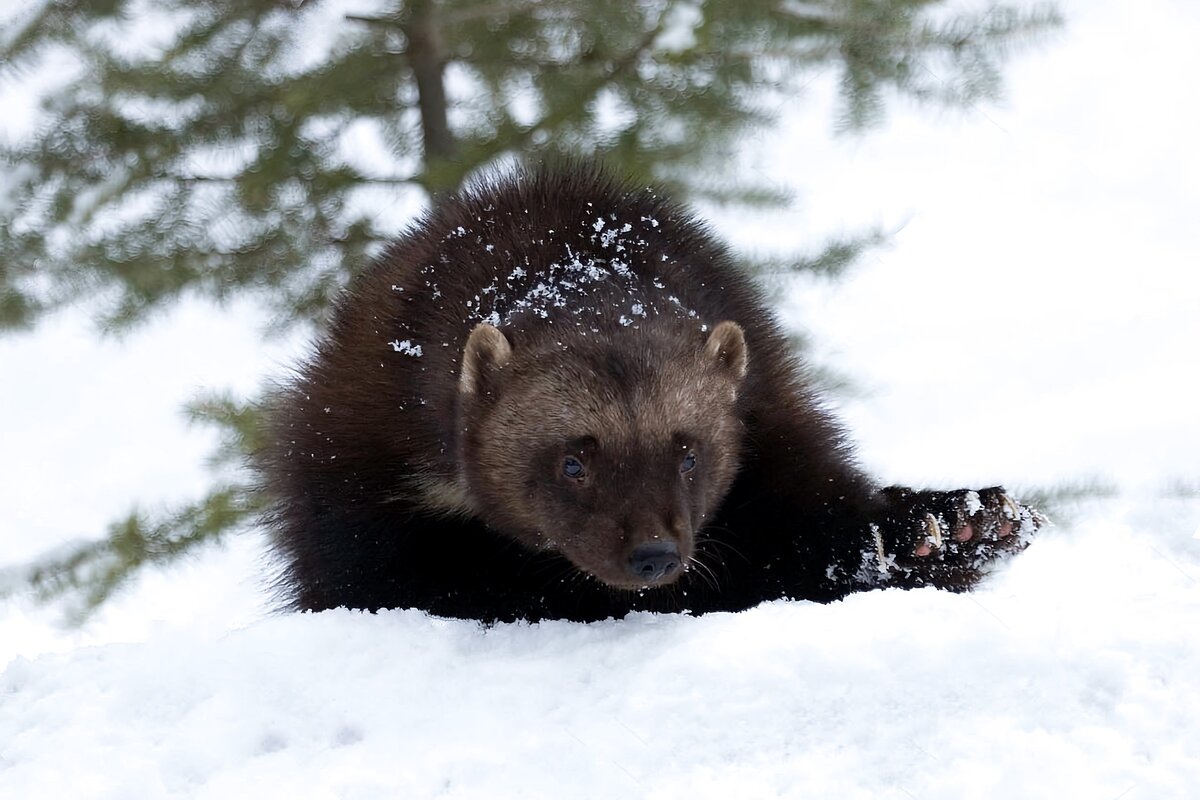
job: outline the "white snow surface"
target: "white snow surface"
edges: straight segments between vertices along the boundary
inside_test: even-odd
[[[0,783],[5,797],[388,798],[595,797],[732,798],[1188,797],[1200,783],[1200,640],[1180,623],[1200,615],[1194,540],[1195,503],[1154,501],[1150,517],[1128,500],[1095,505],[1071,530],[1051,531],[984,589],[966,597],[929,590],[868,592],[828,606],[776,601],[743,613],[691,617],[645,614],[589,626],[562,622],[481,626],[403,610],[372,615],[344,610],[276,617],[214,637],[183,628],[137,644],[116,644],[12,662],[0,680]]]
[[[0,607],[0,798],[710,798],[1196,798],[1200,780],[1200,237],[1200,165],[1194,145],[1200,108],[1189,102],[1200,67],[1200,5],[1167,1],[1066,0],[1070,26],[1060,41],[1013,61],[1006,102],[950,116],[898,107],[885,129],[851,140],[828,136],[832,81],[815,81],[804,103],[746,145],[747,169],[801,190],[796,208],[767,216],[705,208],[721,236],[766,252],[810,248],[831,232],[877,222],[900,233],[841,284],[792,283],[781,296],[783,318],[814,334],[817,360],[851,378],[860,391],[836,401],[869,471],[887,481],[947,487],[1007,484],[1011,490],[1095,478],[1113,485],[1114,496],[1082,502],[972,594],[876,591],[825,606],[793,601],[703,617],[637,615],[621,621],[483,626],[410,612],[275,615],[262,589],[263,543],[251,534],[136,582],[80,630],[61,628],[57,613],[18,596]],[[137,502],[167,504],[197,496],[212,481],[203,464],[213,436],[184,426],[178,407],[205,386],[250,394],[264,378],[285,376],[302,343],[259,340],[262,315],[239,304],[217,310],[191,301],[122,341],[98,339],[81,310],[53,317],[34,333],[0,339],[0,568],[85,536],[95,536]],[[28,100],[3,85],[6,131],[23,130]]]

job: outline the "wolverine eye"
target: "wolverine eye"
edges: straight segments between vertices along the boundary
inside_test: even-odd
[[[563,473],[567,478],[577,479],[582,477],[584,473],[584,468],[582,463],[576,458],[572,456],[567,456],[563,463]]]
[[[695,468],[697,460],[694,453],[689,452],[684,458],[680,466],[680,473],[687,473]]]

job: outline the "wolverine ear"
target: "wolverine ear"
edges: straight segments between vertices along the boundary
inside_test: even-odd
[[[492,325],[481,323],[472,330],[464,348],[459,386],[460,392],[464,394],[485,394],[494,372],[504,367],[512,357],[512,346],[502,332]]]
[[[718,362],[722,368],[728,371],[737,382],[746,375],[748,355],[743,329],[735,322],[727,320],[715,326],[708,338],[704,348],[705,357]]]

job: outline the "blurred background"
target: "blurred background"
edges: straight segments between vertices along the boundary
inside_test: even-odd
[[[897,0],[591,3],[578,0],[359,2],[0,2],[0,592],[0,660],[98,641],[142,637],[158,626],[189,625],[218,633],[267,613],[251,479],[240,464],[255,442],[258,399],[306,349],[338,289],[431,201],[484,170],[560,154],[602,158],[618,172],[661,185],[699,210],[759,277],[825,382],[869,469],[883,481],[954,487],[1002,482],[1041,497],[1091,493],[1199,499],[1200,276],[1200,166],[1194,153],[1200,7],[1166,1],[1062,0],[1056,4]]]

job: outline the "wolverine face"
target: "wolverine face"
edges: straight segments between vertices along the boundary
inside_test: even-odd
[[[533,549],[559,552],[581,570],[611,586],[630,589],[671,584],[687,569],[695,550],[696,534],[716,512],[737,471],[742,429],[736,407],[738,390],[746,369],[746,347],[741,329],[735,323],[721,323],[708,336],[652,335],[645,331],[631,332],[623,339],[563,345],[551,351],[524,353],[495,328],[481,324],[468,340],[461,383],[462,465],[477,513],[491,527]]]

